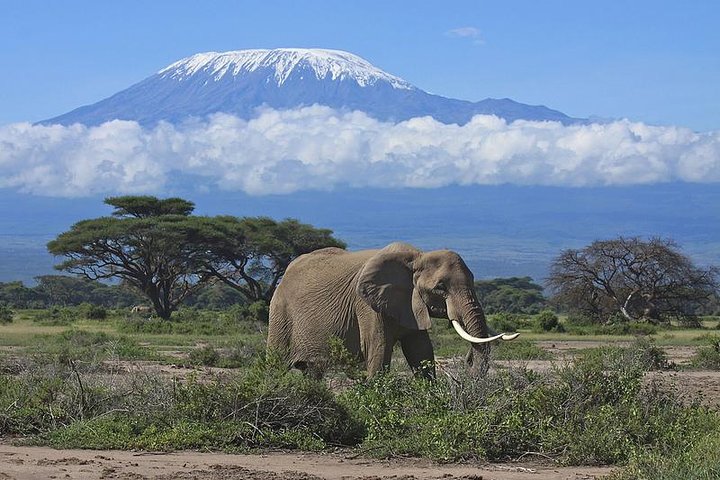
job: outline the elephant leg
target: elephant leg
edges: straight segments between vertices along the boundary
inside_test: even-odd
[[[394,338],[389,326],[384,322],[378,314],[374,312],[365,312],[360,321],[360,331],[361,349],[365,360],[368,376],[371,377],[382,371],[387,369],[390,365],[394,343]]]
[[[434,354],[432,345],[427,330],[419,330],[419,331],[406,335],[401,340],[401,345],[403,353],[412,371],[418,376],[430,379],[435,378]]]

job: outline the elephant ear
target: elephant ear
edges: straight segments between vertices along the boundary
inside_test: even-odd
[[[404,327],[417,330],[426,330],[431,327],[429,313],[419,293],[414,289],[412,262],[418,256],[419,251],[412,249],[397,249],[395,243],[378,253],[368,260],[360,273],[357,285],[357,294],[375,311],[385,316],[393,318]]]

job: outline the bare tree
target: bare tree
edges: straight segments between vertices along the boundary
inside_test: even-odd
[[[553,301],[567,310],[581,313],[597,321],[606,320],[616,312],[630,320],[645,320],[655,323],[675,318],[686,321],[693,321],[696,311],[718,291],[718,269],[714,267],[702,268],[695,266],[691,260],[679,251],[679,247],[670,239],[655,238],[645,241],[637,237],[627,238],[620,237],[612,240],[596,241],[581,250],[571,249],[563,251],[553,262],[548,283],[553,292]]]

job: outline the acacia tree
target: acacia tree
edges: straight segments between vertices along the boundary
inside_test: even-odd
[[[579,312],[595,320],[607,319],[616,312],[630,320],[646,320],[654,323],[674,317],[686,321],[692,321],[698,308],[718,291],[718,268],[702,268],[695,266],[691,260],[680,252],[678,247],[672,240],[655,238],[645,241],[637,237],[629,238],[621,237],[613,240],[597,241],[582,249],[571,249],[563,251],[553,262],[548,283],[554,292],[553,300],[566,310]]]
[[[332,236],[332,230],[320,229],[293,219],[287,219],[279,222],[267,217],[250,217],[240,218],[228,216],[210,217],[206,217],[199,222],[197,245],[203,246],[203,251],[198,253],[198,258],[202,258],[203,264],[200,270],[204,276],[211,276],[242,293],[245,298],[252,302],[257,301],[269,302],[280,280],[291,261],[300,255],[325,247],[345,248],[345,244]]]
[[[113,216],[81,221],[49,243],[48,248],[51,254],[67,257],[55,268],[80,275],[92,280],[116,278],[120,279],[143,293],[152,304],[159,317],[167,319],[183,300],[195,290],[205,279],[197,273],[197,249],[194,241],[196,228],[190,215],[194,208],[194,203],[179,198],[159,199],[148,196],[107,197],[105,203],[114,207]]]

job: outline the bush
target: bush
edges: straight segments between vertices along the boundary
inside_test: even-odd
[[[706,480],[720,478],[720,436],[712,434],[689,443],[687,447],[669,454],[662,452],[634,452],[628,467],[613,474],[608,480]]]
[[[256,334],[262,332],[266,327],[266,323],[250,321],[245,317],[238,318],[237,311],[234,307],[226,312],[220,312],[205,311],[189,308],[183,308],[173,314],[171,320],[156,318],[145,319],[131,316],[118,321],[116,325],[119,332],[138,334],[172,334],[195,335],[224,335],[228,336],[240,334]]]
[[[92,304],[84,303],[77,307],[82,317],[92,320],[103,320],[107,318],[107,312],[105,308],[101,306],[97,306]]]
[[[48,326],[67,326],[77,319],[77,314],[73,309],[66,307],[53,307],[40,313],[40,315],[34,317],[33,321],[41,325]]]
[[[12,322],[14,314],[13,310],[9,307],[4,305],[0,305],[0,324],[7,324]]]
[[[621,464],[628,461],[632,453],[646,450],[668,452],[683,448],[686,442],[720,428],[720,415],[696,406],[685,406],[670,393],[659,391],[652,385],[644,386],[642,380],[647,366],[637,355],[628,354],[619,359],[596,355],[546,374],[523,370],[500,371],[481,378],[471,377],[461,371],[431,382],[388,374],[377,377],[342,394],[344,401],[361,416],[368,432],[361,447],[380,456],[413,455],[448,461],[470,458],[483,458],[492,462],[514,459],[528,452],[536,452],[570,464]]]
[[[50,356],[49,361],[64,363],[77,361],[82,364],[89,365],[111,358],[126,359],[157,359],[157,354],[152,350],[141,346],[135,341],[125,336],[112,336],[106,333],[75,329],[70,329],[58,334],[40,336],[37,343],[32,347],[32,353],[43,356]]]
[[[227,309],[227,313],[235,322],[262,322],[266,324],[268,323],[269,313],[269,307],[267,303],[263,301],[257,301],[250,304],[237,304]]]
[[[320,449],[330,445],[355,445],[364,435],[364,428],[322,383],[289,371],[278,360],[258,361],[253,367],[239,375],[205,376],[199,382],[194,376],[181,383],[163,376],[133,376],[128,379],[93,377],[74,374],[67,366],[59,365],[53,370],[47,369],[27,371],[18,376],[0,375],[0,434],[38,434],[37,442],[51,445],[57,448],[108,448],[162,450],[200,448],[228,449],[263,448],[285,448]]]
[[[720,336],[716,335],[708,335],[705,339],[707,345],[699,348],[691,360],[691,365],[696,368],[711,370],[720,370]]]
[[[557,331],[559,326],[561,327],[558,317],[552,310],[544,310],[539,313],[536,319],[538,325],[542,331],[547,332]]]
[[[504,332],[509,333],[516,332],[519,326],[518,323],[518,319],[515,314],[505,313],[498,313],[489,316],[488,322],[493,329],[499,332]]]
[[[588,322],[582,317],[573,316],[568,318],[565,329],[570,333],[577,335],[654,335],[659,331],[659,327],[650,323],[621,321],[617,323],[607,324],[599,324]]]
[[[189,361],[193,364],[207,366],[216,366],[220,358],[220,355],[215,348],[210,345],[204,345],[204,346],[191,350],[189,354]]]

